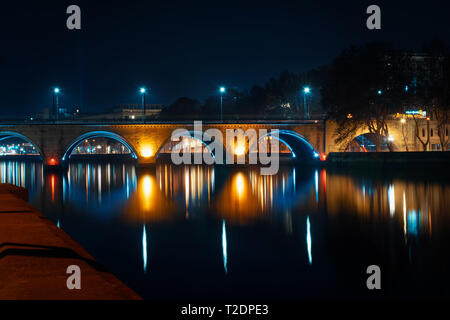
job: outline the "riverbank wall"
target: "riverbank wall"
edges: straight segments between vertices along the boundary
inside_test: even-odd
[[[140,299],[139,295],[129,288],[90,256],[83,248],[36,209],[27,203],[28,194],[26,189],[7,184],[0,184],[0,299],[5,300],[135,300]],[[77,281],[75,277],[78,277],[80,286],[73,288]],[[74,267],[69,266],[75,266],[79,268],[79,272],[74,271]]]
[[[434,152],[354,152],[330,153],[327,158],[327,165],[336,166],[368,166],[392,168],[419,168],[430,169],[441,168],[450,166],[450,152],[445,152],[438,151]]]

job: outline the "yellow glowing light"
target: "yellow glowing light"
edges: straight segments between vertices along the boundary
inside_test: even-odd
[[[238,155],[239,156],[244,154],[245,152],[245,147],[242,145],[240,145],[236,147],[235,150],[235,155]]]
[[[245,189],[244,191],[245,185],[244,178],[242,173],[238,173],[238,174],[235,181],[236,190],[239,198],[240,198],[243,196]]]
[[[151,147],[144,147],[141,152],[142,157],[146,158],[150,158],[149,157],[153,156],[153,151]]]
[[[403,118],[401,120],[402,125],[403,124],[407,121]]]
[[[146,198],[150,196],[152,192],[152,183],[151,179],[149,175],[146,175],[143,179],[142,188],[143,186],[143,194]]]

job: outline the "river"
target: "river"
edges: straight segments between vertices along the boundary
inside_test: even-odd
[[[139,170],[131,163],[71,163],[65,174],[44,172],[40,162],[2,161],[0,165],[0,182],[15,184],[29,189],[29,201],[81,245],[96,259],[125,283],[146,299],[242,299],[401,298],[450,297],[450,180],[440,175],[360,172],[283,165],[275,176],[261,176],[257,167],[231,168],[200,166],[175,166],[163,163],[152,169]],[[367,268],[376,264],[381,270],[381,290],[367,290]]]

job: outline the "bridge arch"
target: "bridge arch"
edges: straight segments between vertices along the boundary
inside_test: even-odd
[[[292,153],[292,157],[297,160],[302,159],[306,159],[310,160],[319,158],[319,153],[308,140],[307,138],[300,134],[294,131],[282,129],[283,130],[272,130],[266,134],[261,136],[258,141],[267,137],[271,137],[276,139],[285,144]]]
[[[9,131],[0,131],[0,141],[11,138],[19,138],[27,142],[32,144],[35,148],[39,154],[42,160],[44,157],[44,155],[40,148],[38,144],[28,137],[24,135],[17,132]]]
[[[208,149],[214,159],[215,157],[215,152],[210,148],[209,144],[202,139],[197,138],[200,136],[201,137],[207,136],[205,137],[212,138],[205,132],[203,132],[191,130],[187,130],[185,134],[180,134],[181,137],[184,137],[192,139],[196,141],[199,141],[202,145]],[[161,154],[164,150],[164,149],[168,144],[172,142],[172,138],[171,136],[166,139],[163,142],[158,149],[158,150],[155,155],[156,155],[157,160]],[[225,151],[222,144],[221,146],[223,151],[223,154],[225,154]],[[212,141],[208,138],[208,142]],[[180,142],[175,142],[178,143]]]
[[[364,131],[357,134],[349,141],[344,145],[343,152],[376,152],[376,145],[378,138],[380,143],[380,151],[398,151],[399,149],[395,142],[395,138],[393,135],[385,136],[379,135],[368,131]]]
[[[88,139],[99,138],[109,138],[117,141],[121,143],[129,149],[133,158],[138,160],[138,154],[134,147],[124,138],[120,135],[113,132],[105,131],[93,131],[81,135],[71,142],[67,148],[66,148],[62,158],[62,162],[69,160],[72,153],[75,148],[83,141]]]

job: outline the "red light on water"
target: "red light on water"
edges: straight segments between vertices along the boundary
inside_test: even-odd
[[[51,165],[56,165],[57,163],[57,162],[55,158],[50,158],[49,163]]]

